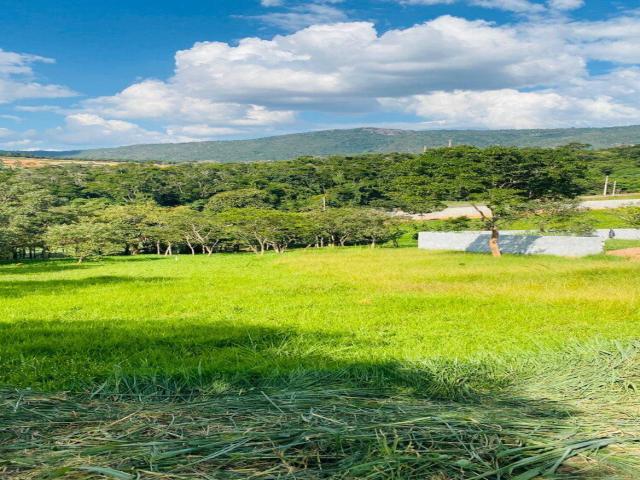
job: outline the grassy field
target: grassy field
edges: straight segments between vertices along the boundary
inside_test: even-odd
[[[640,425],[640,263],[606,256],[581,259],[506,256],[498,260],[483,255],[427,252],[410,249],[354,249],[298,250],[282,256],[232,255],[116,258],[80,265],[65,261],[0,265],[0,426],[0,478],[55,478],[162,478],[333,477],[356,478],[519,478],[638,478]]]

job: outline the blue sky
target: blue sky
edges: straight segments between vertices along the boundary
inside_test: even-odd
[[[0,0],[0,149],[70,149],[127,144],[245,138],[316,129],[369,125],[421,129],[444,128],[535,128],[640,124],[640,1],[572,0],[240,0],[229,1],[201,0],[162,1]]]

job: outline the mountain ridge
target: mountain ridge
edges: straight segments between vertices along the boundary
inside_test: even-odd
[[[316,131],[289,134],[245,140],[234,140],[132,145],[128,146],[57,152],[47,151],[12,153],[37,155],[47,158],[68,158],[73,159],[172,162],[207,161],[224,163],[281,160],[305,156],[345,155],[367,153],[408,152],[421,152],[425,147],[430,148],[447,145],[450,139],[454,145],[464,144],[482,147],[493,145],[532,147],[552,147],[573,143],[589,144],[596,148],[607,148],[616,146],[640,144],[640,125],[615,127],[500,130],[408,130],[388,128],[367,127]]]

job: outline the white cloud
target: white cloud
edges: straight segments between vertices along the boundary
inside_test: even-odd
[[[640,15],[625,15],[620,17],[601,21],[589,22],[573,22],[564,26],[567,36],[576,46],[580,54],[591,59],[631,64],[640,64]]]
[[[94,98],[84,103],[85,110],[116,118],[141,119],[159,119],[212,124],[216,125],[259,126],[289,122],[294,120],[294,112],[286,110],[271,111],[261,105],[217,101],[208,96],[200,95],[196,92],[191,93],[186,85],[180,86],[155,80],[148,80],[131,86],[114,96]]]
[[[317,106],[367,100],[378,96],[403,95],[437,89],[470,88],[524,87],[542,84],[552,84],[585,75],[583,58],[567,53],[561,40],[533,38],[513,27],[500,27],[485,22],[445,16],[403,30],[394,30],[378,35],[373,24],[365,22],[343,23],[313,26],[287,36],[277,36],[270,40],[248,38],[241,40],[237,46],[216,42],[203,42],[176,54],[176,73],[167,85],[176,90],[200,97],[221,101],[272,105],[280,108],[304,105]],[[549,48],[557,50],[552,58],[548,55]]]
[[[543,5],[526,0],[469,0],[471,5],[478,6],[485,8],[498,9],[520,13],[536,13],[543,12],[545,9]]]
[[[266,24],[288,31],[295,31],[311,25],[340,22],[347,20],[347,15],[340,9],[325,3],[330,2],[323,2],[321,3],[311,3],[293,6],[283,12],[274,12],[245,18],[258,20]]]
[[[76,113],[66,116],[64,126],[49,131],[48,135],[59,143],[71,145],[99,145],[112,146],[126,144],[153,143],[162,143],[170,141],[169,137],[163,133],[155,131],[147,130],[133,123],[127,121],[106,119],[97,115],[86,113]]]
[[[0,49],[0,104],[7,103],[22,99],[35,98],[57,98],[75,96],[74,92],[63,86],[52,84],[44,84],[33,80],[34,74],[32,66],[35,63],[53,63],[52,59],[38,56],[5,51]]]
[[[549,7],[556,10],[573,10],[581,8],[584,4],[584,0],[549,0],[548,3]]]
[[[542,41],[525,30],[446,16],[406,29],[392,30],[380,35],[370,22],[355,22],[312,26],[289,35],[279,35],[270,40],[247,37],[234,46],[219,42],[201,42],[186,50],[177,52],[175,74],[166,81],[150,79],[134,84],[115,95],[85,101],[79,114],[91,115],[102,120],[96,125],[81,125],[73,115],[66,118],[73,123],[65,127],[66,140],[78,143],[80,129],[92,131],[87,138],[95,142],[98,136],[107,140],[121,136],[121,144],[135,139],[161,141],[168,136],[211,138],[243,132],[264,131],[292,123],[299,111],[314,110],[353,112],[373,111],[380,108],[379,97],[403,98],[441,90],[490,90],[510,88],[552,87],[574,79],[587,77],[584,60],[566,51],[563,41],[550,37]],[[104,123],[105,119],[154,121],[170,125],[161,133],[136,129],[133,124]],[[549,59],[548,52],[551,48],[556,50],[555,56]]]
[[[10,120],[14,122],[21,122],[22,120],[22,118],[18,116],[9,114],[2,114],[1,116],[0,114],[0,118],[7,120]]]
[[[484,91],[458,91],[448,92],[442,91],[400,99],[381,99],[381,103],[386,107],[395,108],[417,115],[444,128],[475,128],[508,129],[549,128],[573,126],[602,126],[626,124],[637,122],[640,117],[640,108],[617,102],[610,96],[576,97],[555,92],[522,92],[512,89]]]
[[[17,105],[15,108],[16,111],[26,112],[31,113],[48,112],[61,114],[65,114],[68,110],[62,107],[54,105]]]
[[[409,5],[428,5],[426,6],[441,4],[450,4],[455,3],[456,0],[400,0],[398,1],[402,4]]]
[[[260,2],[262,6],[267,7],[274,7],[281,6],[284,4],[283,0],[261,0]]]
[[[66,116],[65,124],[48,135],[70,145],[109,145],[190,140],[265,134],[289,128],[303,112],[342,114],[380,114],[403,112],[427,124],[450,127],[513,128],[606,125],[640,123],[640,16],[630,13],[600,21],[570,21],[563,12],[580,3],[556,0],[545,3],[556,12],[534,20],[528,15],[511,24],[501,25],[484,21],[444,16],[406,28],[379,33],[371,22],[343,22],[315,25],[268,39],[244,38],[235,43],[201,42],[176,53],[174,74],[166,79],[148,79],[134,83],[116,94],[87,100],[69,109],[47,105],[15,107],[23,111],[57,111]],[[614,63],[614,70],[605,74],[590,74],[586,64],[593,59]],[[490,0],[492,4],[524,11],[536,2]],[[24,64],[4,61],[24,74]]]

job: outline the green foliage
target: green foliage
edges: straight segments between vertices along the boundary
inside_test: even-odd
[[[266,192],[253,188],[247,188],[218,193],[210,198],[206,205],[206,208],[215,212],[219,212],[224,210],[236,208],[267,208],[270,206],[269,197]]]
[[[625,222],[627,222],[631,226],[636,227],[640,227],[640,207],[630,207],[632,208],[627,208],[623,210],[621,215]]]
[[[636,162],[634,148],[596,152],[573,146],[554,149],[500,147],[461,147],[430,149],[422,154],[377,154],[348,157],[311,158],[305,157],[290,161],[246,164],[196,164],[161,167],[149,164],[128,164],[96,166],[76,165],[45,167],[31,170],[20,168],[0,170],[0,179],[6,188],[0,194],[0,255],[17,259],[47,254],[49,248],[43,236],[50,225],[77,223],[86,220],[108,223],[116,228],[125,253],[213,252],[247,248],[284,250],[292,246],[327,245],[351,244],[397,242],[403,233],[390,219],[383,220],[381,212],[397,210],[420,212],[433,210],[450,201],[488,203],[494,214],[480,228],[501,228],[525,217],[537,227],[569,232],[586,232],[590,227],[581,214],[546,226],[546,220],[532,220],[539,212],[554,208],[553,203],[573,198],[580,193],[594,191],[600,181],[594,158],[616,158],[627,154],[625,162]],[[265,237],[264,247],[245,231],[242,239],[238,237],[239,227],[232,230],[215,218],[226,211],[247,209],[243,225],[249,225],[247,215],[265,215],[279,226]]]
[[[100,257],[104,255],[111,255],[122,252],[122,243],[117,240],[117,233],[115,229],[107,224],[88,221],[83,222],[71,224],[53,225],[49,227],[46,233],[45,238],[48,245],[55,249],[59,249],[67,255],[77,258],[80,264],[84,259],[91,257]]]

